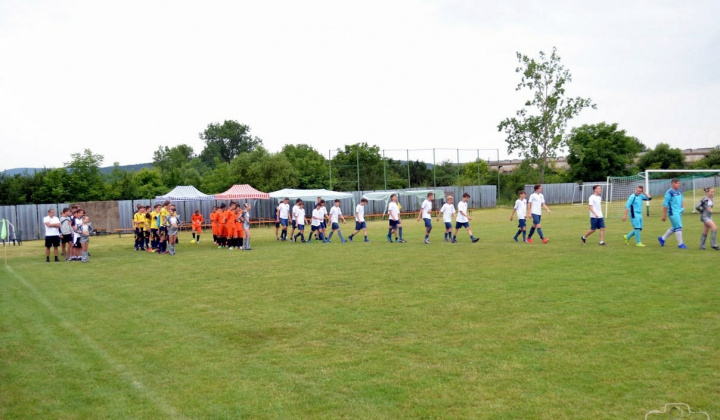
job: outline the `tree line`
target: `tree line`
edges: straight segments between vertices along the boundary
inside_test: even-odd
[[[265,149],[260,138],[251,135],[249,127],[234,121],[210,124],[199,136],[205,141],[205,148],[197,154],[189,145],[163,146],[154,152],[152,167],[133,171],[123,171],[116,165],[109,174],[99,171],[105,158],[87,149],[80,153],[73,153],[64,167],[11,176],[0,174],[0,205],[86,201],[145,199],[164,194],[177,185],[193,185],[207,194],[219,193],[238,183],[247,183],[260,190],[268,192],[284,188],[316,189],[329,188],[340,191],[348,191],[359,190],[377,190],[413,187],[431,187],[435,185],[500,185],[500,201],[509,201],[523,185],[539,182],[541,169],[528,158],[511,173],[499,173],[482,160],[458,165],[449,161],[438,163],[435,168],[425,162],[384,159],[378,146],[361,143],[345,146],[329,159],[307,144],[287,145],[275,154]],[[600,123],[572,129],[567,139],[569,170],[558,169],[551,162],[545,169],[545,183],[604,180],[609,174],[616,176],[629,175],[648,169],[676,169],[685,167],[685,158],[681,151],[662,143],[650,151],[637,139],[628,135],[615,124]],[[704,159],[693,164],[692,168],[720,168],[720,148],[716,148]],[[637,160],[640,152],[646,152]]]

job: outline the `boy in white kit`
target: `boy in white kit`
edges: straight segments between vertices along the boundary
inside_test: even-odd
[[[547,244],[548,239],[544,237],[541,227],[541,220],[542,210],[543,206],[550,214],[551,212],[545,203],[544,197],[542,193],[542,185],[536,184],[534,187],[534,192],[528,201],[528,210],[530,211],[533,222],[533,225],[530,230],[527,240],[527,242],[532,244],[533,242],[531,239],[536,229],[541,239],[543,244]]]
[[[348,239],[352,242],[354,237],[360,230],[364,230],[365,242],[370,242],[367,235],[367,226],[364,217],[364,206],[369,201],[365,198],[362,198],[360,203],[356,207],[355,217],[356,223],[355,231],[350,235]]]
[[[276,223],[280,224],[282,228],[281,237],[280,237],[283,242],[287,239],[288,220],[290,216],[289,198],[287,197],[277,206],[277,212]]]
[[[387,236],[388,242],[392,242],[392,236],[394,232],[397,238],[399,232],[399,238],[396,242],[403,243],[407,242],[402,238],[402,222],[400,218],[400,210],[399,206],[397,202],[397,194],[392,194],[390,198],[390,202],[388,206],[389,226],[389,231]]]
[[[320,241],[325,242],[324,236],[322,232],[322,224],[324,219],[323,212],[319,209],[323,206],[322,202],[317,202],[315,208],[312,212],[311,227],[311,237],[308,243],[312,243],[312,233],[315,233]]]
[[[516,234],[513,238],[518,243],[518,237],[521,233],[523,237],[523,242],[527,242],[526,239],[526,215],[527,207],[526,192],[523,190],[518,191],[519,197],[516,201],[514,208],[509,221],[513,221],[513,217],[517,212],[518,220],[518,230]]]
[[[339,219],[342,218],[344,224],[346,221],[341,211],[340,204],[340,200],[335,198],[334,205],[330,211],[330,220],[332,229],[328,237],[328,242],[330,242],[333,234],[337,231],[342,243],[348,242],[343,238],[339,225]]]
[[[472,242],[475,243],[479,241],[479,238],[475,238],[470,228],[469,221],[472,219],[467,215],[468,201],[471,195],[465,191],[461,200],[458,204],[458,212],[456,218],[455,234],[453,235],[452,240],[453,243],[457,243],[457,238],[456,240],[457,233],[461,227],[466,228]]]
[[[600,241],[598,245],[605,246],[604,238],[605,224],[602,211],[602,198],[601,200],[602,189],[600,185],[595,185],[593,188],[593,194],[589,197],[588,201],[590,213],[590,220],[591,224],[590,229],[586,234],[581,237],[581,241],[585,246],[587,237],[594,233],[598,228],[600,231]]]
[[[444,239],[445,242],[450,242],[452,239],[452,218],[455,213],[455,209],[453,204],[454,198],[451,196],[447,196],[445,202],[441,208],[437,216],[436,221],[439,221],[440,215],[442,214],[444,224],[445,228]]]
[[[420,211],[417,218],[417,221],[424,220],[426,231],[425,240],[425,244],[430,244],[429,237],[430,233],[432,229],[431,217],[432,207],[432,202],[434,199],[434,194],[431,192],[427,194],[427,198],[422,203]]]
[[[305,216],[304,203],[301,201],[297,203],[297,208],[293,215],[295,223],[297,227],[298,233],[292,238],[296,243],[299,236],[304,244],[305,243],[304,230],[305,220]]]

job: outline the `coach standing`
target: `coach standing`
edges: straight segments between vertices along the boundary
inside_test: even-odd
[[[58,255],[58,248],[60,244],[60,222],[59,218],[55,216],[55,209],[48,209],[48,215],[43,220],[45,227],[45,236],[46,258],[46,262],[50,262],[50,248],[53,247],[54,251],[55,262],[59,262]]]

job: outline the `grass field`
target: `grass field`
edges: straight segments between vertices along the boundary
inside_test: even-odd
[[[274,229],[254,228],[253,252],[220,250],[211,246],[207,233],[201,245],[191,245],[188,232],[183,234],[175,256],[133,252],[131,236],[92,238],[90,263],[45,263],[41,241],[8,250],[8,264],[0,273],[0,419],[316,418],[524,418],[639,418],[667,403],[682,402],[720,418],[720,290],[717,270],[720,252],[697,250],[701,225],[696,215],[685,215],[685,238],[690,250],[679,250],[674,236],[660,249],[656,237],[668,227],[657,216],[646,220],[643,249],[624,245],[620,236],[630,230],[629,223],[608,219],[608,247],[599,247],[597,232],[584,247],[578,238],[589,227],[587,207],[556,206],[542,218],[548,245],[513,243],[516,222],[509,222],[510,209],[475,210],[471,224],[480,242],[472,245],[463,233],[458,244],[443,243],[440,223],[435,223],[431,245],[423,245],[421,223],[404,220],[406,245],[385,242],[386,222],[370,222],[370,243],[293,244],[275,242]],[[347,236],[351,223],[342,226]]]

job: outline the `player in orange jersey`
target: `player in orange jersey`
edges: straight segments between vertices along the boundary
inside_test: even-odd
[[[218,246],[218,238],[217,234],[218,228],[218,210],[217,206],[213,206],[210,215],[211,227],[213,238],[213,243]]]
[[[204,219],[200,211],[196,209],[194,213],[191,217],[192,225],[192,231],[193,241],[199,243],[201,232],[202,234],[202,224]]]

